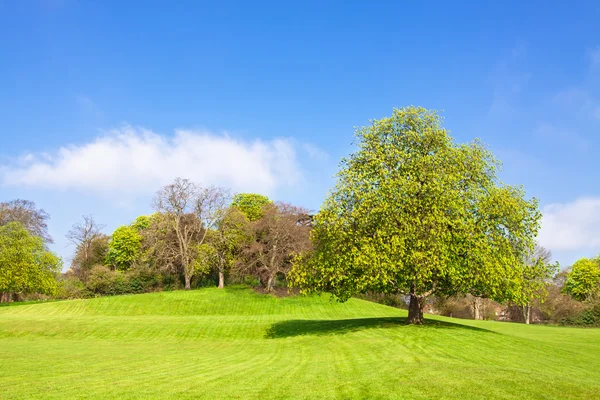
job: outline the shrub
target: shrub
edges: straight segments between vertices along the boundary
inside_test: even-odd
[[[83,282],[79,279],[75,275],[71,273],[67,273],[59,282],[59,287],[58,298],[65,299],[70,299],[83,298],[87,296],[86,288]]]
[[[577,315],[564,318],[559,322],[565,325],[581,326],[594,327],[600,327],[600,301],[595,301],[591,303],[588,303],[586,308],[581,312]]]
[[[118,271],[114,271],[103,265],[97,265],[91,269],[87,284],[87,288],[93,295],[111,295],[124,294],[129,291],[128,285],[122,272]]]

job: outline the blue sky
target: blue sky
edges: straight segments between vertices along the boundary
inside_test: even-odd
[[[168,2],[0,1],[0,201],[27,197],[51,214],[50,231],[56,242],[53,248],[67,260],[72,251],[63,236],[82,214],[92,214],[106,226],[106,233],[141,214],[150,213],[152,193],[176,176],[188,177],[201,183],[227,186],[236,191],[256,191],[317,210],[332,183],[339,159],[352,150],[353,127],[390,115],[394,106],[419,105],[444,111],[446,126],[460,143],[478,137],[505,163],[501,177],[507,183],[524,185],[529,195],[538,197],[545,216],[540,240],[565,267],[579,257],[600,254],[600,162],[600,4],[596,2],[428,2],[423,4],[398,2]]]

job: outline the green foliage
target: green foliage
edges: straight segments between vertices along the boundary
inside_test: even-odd
[[[241,193],[234,196],[232,202],[232,206],[236,207],[243,212],[250,221],[255,221],[261,218],[264,214],[264,207],[272,202],[268,197],[260,194],[246,193]]]
[[[249,223],[243,212],[235,207],[230,207],[224,211],[222,217],[217,224],[216,229],[210,232],[207,238],[207,245],[213,248],[212,266],[222,271],[228,270],[239,258],[243,247],[251,242],[253,238]]]
[[[76,276],[72,273],[68,273],[59,281],[59,291],[58,289],[57,297],[61,299],[74,299],[87,297],[87,291],[85,286],[83,282]]]
[[[526,200],[523,188],[498,184],[496,176],[498,162],[489,151],[477,141],[467,144],[455,144],[443,125],[437,112],[415,107],[394,110],[392,117],[373,121],[372,125],[357,129],[356,134],[358,150],[342,162],[336,185],[315,217],[312,235],[316,250],[312,255],[296,261],[292,276],[294,283],[307,291],[330,291],[343,301],[358,293],[410,294],[422,298],[434,293],[449,295],[460,292],[502,301],[520,299],[525,255],[532,250],[539,227],[540,216],[536,200]]]
[[[576,299],[582,301],[592,297],[597,297],[600,293],[600,258],[594,259],[582,258],[573,265],[570,273],[569,273],[565,282],[564,291]]]
[[[19,222],[10,222],[0,227],[0,293],[37,293],[53,295],[57,289],[57,277],[62,267],[62,260],[47,250],[41,237],[31,235]]]
[[[135,220],[131,225],[134,228],[138,231],[142,231],[146,229],[150,226],[152,220],[152,216],[151,216],[141,215],[143,216],[138,216]]]
[[[550,262],[551,255],[549,251],[537,245],[534,250],[526,260],[522,266],[520,280],[520,289],[517,297],[512,302],[517,305],[530,307],[535,300],[538,304],[543,303],[548,294],[547,289],[547,284],[555,274],[559,271],[560,267],[558,262],[554,263]]]
[[[98,296],[106,296],[126,294],[134,294],[154,291],[162,289],[168,290],[177,285],[171,281],[170,277],[165,278],[163,275],[144,266],[135,264],[127,271],[112,270],[106,266],[102,265],[96,265],[91,269],[88,280],[84,285],[83,291],[79,292],[75,292],[66,298]],[[80,286],[66,280],[65,285],[66,289],[78,288]]]
[[[203,243],[196,246],[196,257],[193,259],[191,268],[194,270],[195,274],[203,275],[208,273],[218,262],[219,258],[216,248],[212,244],[208,243]]]
[[[131,226],[121,226],[115,230],[111,238],[108,249],[107,260],[108,264],[122,271],[129,269],[133,263],[137,259],[140,254],[142,239],[141,235],[135,227]]]

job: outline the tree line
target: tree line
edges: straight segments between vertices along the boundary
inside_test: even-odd
[[[261,285],[268,293],[280,282],[306,293],[329,292],[342,302],[355,295],[376,299],[399,299],[409,307],[407,323],[422,324],[424,310],[447,310],[466,301],[475,319],[483,318],[491,304],[504,304],[509,313],[527,323],[539,317],[543,302],[557,293],[584,306],[561,320],[593,319],[600,285],[600,259],[579,260],[571,269],[558,273],[559,265],[551,262],[550,252],[535,244],[541,216],[536,198],[528,198],[523,187],[502,184],[497,176],[501,164],[480,141],[458,145],[445,129],[437,112],[418,107],[395,109],[393,115],[356,130],[356,151],[342,161],[336,184],[315,216],[301,207],[275,202],[260,194],[238,194],[232,197],[225,188],[203,187],[181,177],[157,191],[153,201],[154,214],[137,217],[133,222],[118,228],[109,236],[102,233],[103,226],[87,215],[66,236],[76,247],[69,271],[52,287],[52,279],[60,269],[60,260],[47,250],[47,214],[23,199],[2,204],[0,211],[1,234],[0,261],[3,299],[33,292],[66,297],[77,297],[197,287],[211,283],[222,289],[228,281]]]
[[[231,197],[228,190],[215,187],[202,187],[186,179],[177,178],[173,183],[165,186],[156,193],[153,203],[155,213],[138,217],[131,224],[118,227],[110,237],[100,232],[103,226],[97,223],[92,216],[84,216],[82,221],[74,225],[67,236],[76,246],[71,268],[67,274],[73,297],[86,292],[90,295],[110,294],[180,288],[187,289],[213,281],[221,289],[227,281],[259,283],[270,293],[278,281],[283,281],[290,269],[293,257],[310,249],[308,211],[303,208],[280,202],[273,202],[264,195],[244,193]]]

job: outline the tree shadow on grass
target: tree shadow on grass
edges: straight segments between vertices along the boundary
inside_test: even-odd
[[[272,339],[308,335],[314,335],[319,336],[343,334],[368,329],[406,328],[411,327],[419,329],[449,329],[479,331],[489,333],[497,333],[482,328],[442,321],[432,320],[426,320],[424,325],[416,326],[406,325],[406,317],[378,317],[376,318],[344,319],[338,320],[288,320],[275,323],[271,325],[265,334],[265,338]]]

